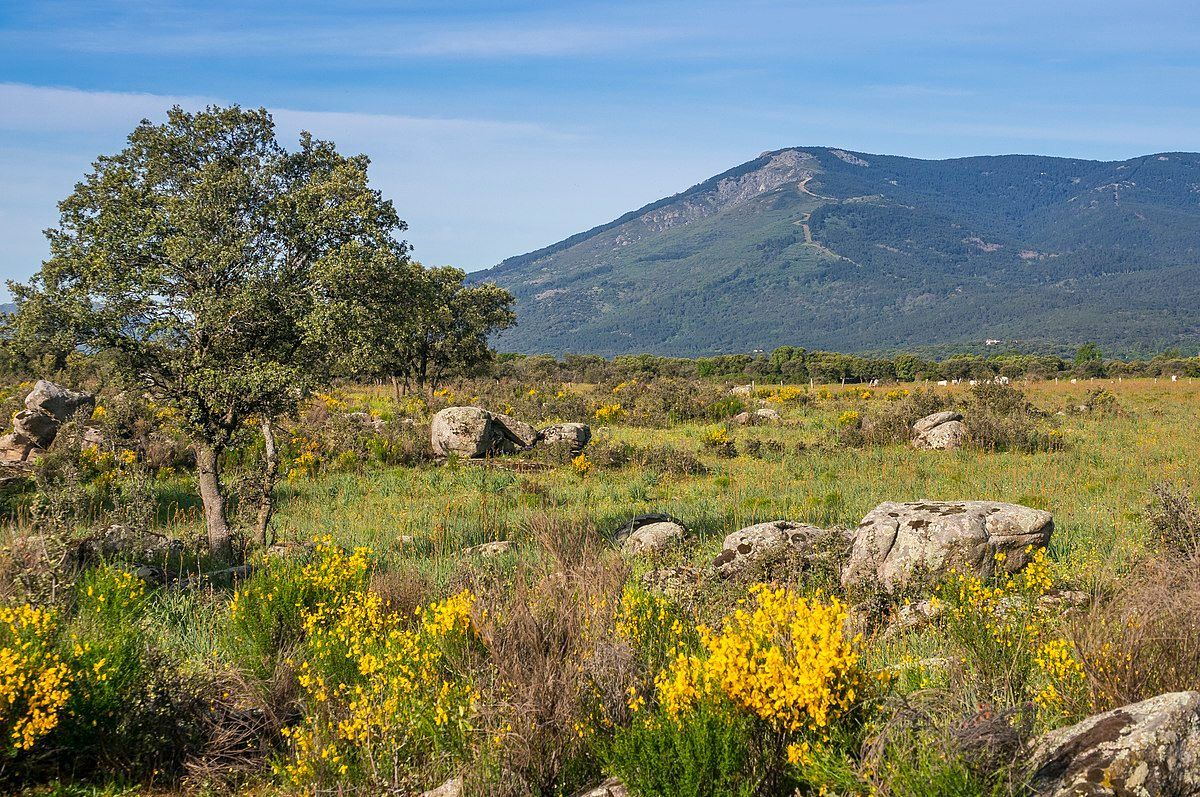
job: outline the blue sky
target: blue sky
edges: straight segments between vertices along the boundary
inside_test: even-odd
[[[373,158],[373,182],[396,202],[419,260],[474,270],[561,239],[775,148],[797,145],[831,145],[853,150],[934,158],[1016,152],[1117,159],[1159,151],[1200,150],[1200,5],[1193,0],[985,2],[970,0],[739,2],[521,2],[224,2],[0,2],[0,277],[26,279],[47,253],[41,230],[56,221],[56,205],[99,153],[116,151],[138,119],[159,118],[171,104],[237,103],[272,108],[286,144],[303,128]]]

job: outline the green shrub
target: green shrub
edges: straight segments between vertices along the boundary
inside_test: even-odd
[[[201,723],[207,707],[205,679],[179,670],[176,662],[150,644],[145,615],[153,601],[142,582],[131,573],[108,566],[86,573],[77,584],[74,616],[61,639],[63,658],[69,661],[74,673],[63,718],[54,738],[63,760],[58,765],[78,774],[105,772],[135,779],[160,775],[169,780],[201,742]]]
[[[753,751],[754,720],[743,714],[721,711],[701,706],[676,722],[661,712],[641,716],[629,726],[618,730],[604,752],[606,768],[620,778],[633,793],[645,797],[752,797],[758,790]]]

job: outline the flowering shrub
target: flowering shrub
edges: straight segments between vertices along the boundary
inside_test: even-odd
[[[473,633],[470,618],[475,596],[466,591],[418,610],[413,628],[404,628],[408,619],[385,611],[380,597],[362,590],[306,613],[305,622],[308,637],[298,677],[308,707],[302,723],[284,730],[291,747],[291,760],[280,768],[287,780],[298,786],[324,786],[352,782],[395,788],[415,787],[411,774],[425,774],[461,758],[468,746],[472,718],[478,694],[470,682],[451,674],[445,660],[469,641]]]
[[[611,763],[619,775],[639,784],[646,793],[669,794],[676,788],[703,780],[696,768],[701,767],[707,775],[742,784],[786,783],[788,769],[798,772],[811,762],[810,751],[825,742],[836,725],[856,708],[865,682],[853,641],[845,632],[846,609],[835,599],[828,602],[798,596],[789,589],[758,585],[751,588],[751,606],[733,611],[719,631],[700,626],[698,653],[680,653],[656,675],[654,692],[656,711],[642,713],[629,730],[616,734]],[[695,760],[693,751],[712,747],[715,740],[741,746],[741,752],[721,760],[719,774],[712,771],[715,761]],[[661,734],[669,741],[654,747],[664,759],[657,769],[637,751],[649,743],[649,732]],[[663,781],[663,772],[676,779],[673,785]],[[746,771],[753,761],[757,772]],[[705,790],[693,793],[730,793]]]
[[[987,582],[972,574],[953,573],[934,599],[944,601],[947,607],[943,628],[975,673],[981,688],[989,698],[1003,705],[1013,705],[1031,698],[1044,713],[1061,712],[1079,698],[1084,685],[1083,669],[1070,642],[1061,636],[1059,612],[1045,599],[1055,584],[1043,549],[1039,549],[1022,571]]]
[[[786,385],[771,391],[769,396],[765,399],[769,402],[783,404],[798,403],[807,399],[807,394],[804,389],[790,385]]]
[[[415,619],[387,611],[381,596],[366,589],[369,566],[366,550],[344,552],[326,539],[318,540],[316,556],[302,568],[297,580],[304,594],[300,616],[305,638],[297,675],[305,703],[305,715],[298,724],[284,729],[291,755],[277,769],[294,786],[320,788],[348,782],[389,789],[416,787],[412,773],[427,774],[463,756],[468,744],[471,718],[478,695],[469,680],[454,676],[446,663],[474,637],[470,617],[475,598],[467,590],[417,610]],[[230,613],[237,618],[268,597],[239,592]]]
[[[854,646],[843,630],[847,611],[835,598],[828,603],[799,597],[788,589],[757,585],[751,588],[754,611],[736,610],[720,632],[700,628],[703,656],[680,656],[658,677],[656,684],[660,700],[668,715],[676,719],[701,701],[726,698],[784,733],[823,732],[832,722],[852,708],[861,687],[862,678]]]
[[[581,478],[587,477],[594,470],[594,465],[591,460],[587,457],[586,453],[581,452],[571,460],[571,467],[574,473]]]
[[[624,419],[625,413],[620,402],[616,403],[602,405],[595,410],[594,415],[595,419],[602,423],[614,423]]]
[[[69,697],[71,672],[54,649],[58,621],[51,611],[24,604],[18,606],[0,608],[0,729],[4,732],[6,753],[28,750],[58,725],[61,712]]]

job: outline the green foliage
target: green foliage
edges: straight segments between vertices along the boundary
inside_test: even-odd
[[[701,707],[676,722],[661,712],[636,718],[628,727],[618,729],[604,754],[607,768],[618,776],[633,793],[647,797],[750,797],[756,794],[758,787],[753,770],[753,721],[743,715]]]
[[[170,658],[151,644],[145,618],[152,601],[141,581],[129,571],[104,566],[86,574],[76,585],[74,614],[60,640],[63,658],[70,662],[74,671],[69,698],[60,727],[53,737],[62,750],[69,751],[69,769],[81,774],[98,771],[118,772],[137,779],[175,772],[198,744],[200,725],[206,706],[203,699],[204,683],[200,678],[179,671]]]
[[[360,297],[363,307],[349,339],[354,354],[351,358],[353,373],[383,376],[434,389],[444,376],[455,371],[462,375],[471,375],[490,364],[492,353],[488,346],[489,335],[514,325],[516,319],[511,307],[514,301],[512,294],[492,284],[465,285],[466,273],[453,267],[426,269],[413,262],[403,278],[364,286]]]

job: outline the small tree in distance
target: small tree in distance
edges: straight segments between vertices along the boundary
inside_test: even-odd
[[[512,326],[516,317],[512,309],[515,299],[508,291],[491,284],[466,285],[464,271],[451,267],[425,269],[414,263],[409,280],[396,280],[374,299],[365,318],[356,327],[357,367],[361,372],[391,379],[398,398],[401,386],[434,389],[442,378],[452,371],[467,372],[478,369],[491,361],[492,353],[488,345],[489,335]]]
[[[341,354],[349,323],[366,312],[362,298],[412,272],[407,245],[395,237],[406,228],[391,204],[367,185],[368,158],[339,155],[333,144],[302,134],[299,150],[288,152],[276,141],[273,121],[266,109],[244,110],[235,106],[190,113],[175,106],[162,124],[139,123],[121,153],[101,157],[60,206],[60,224],[47,232],[52,254],[27,285],[9,283],[19,307],[14,333],[28,340],[70,339],[74,345],[108,353],[123,378],[147,392],[154,400],[177,410],[195,442],[199,488],[212,555],[227,562],[235,554],[221,477],[221,454],[245,424],[271,420],[288,411],[324,378]]]

